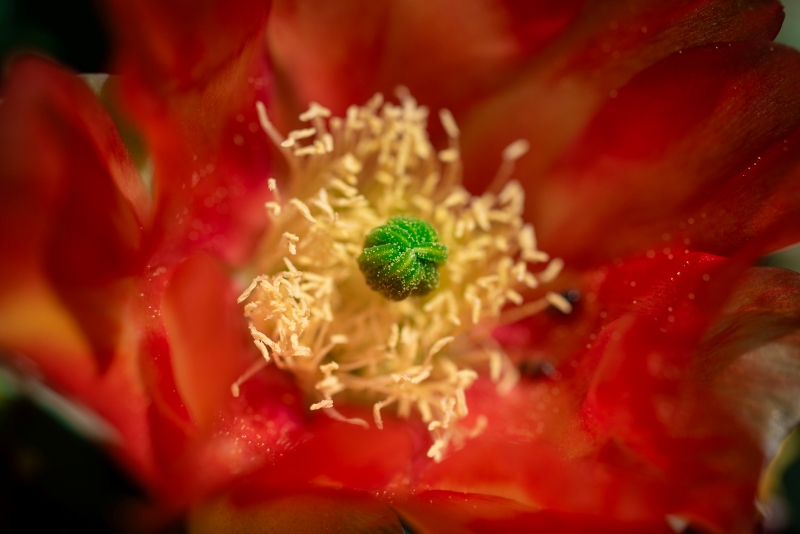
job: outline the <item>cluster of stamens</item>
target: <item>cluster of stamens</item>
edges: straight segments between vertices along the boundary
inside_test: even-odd
[[[525,141],[513,142],[503,154],[503,165],[488,192],[474,197],[460,185],[461,171],[457,126],[447,109],[439,114],[449,138],[449,147],[437,153],[429,142],[426,128],[428,113],[405,90],[399,90],[400,105],[385,103],[379,94],[363,107],[351,106],[344,118],[330,118],[330,111],[315,103],[300,118],[310,125],[283,138],[271,124],[261,103],[258,107],[262,128],[283,151],[291,171],[292,197],[283,202],[273,178],[269,183],[275,199],[266,205],[272,223],[256,265],[259,274],[240,297],[253,339],[263,358],[232,387],[236,396],[240,384],[269,361],[294,374],[298,383],[311,397],[310,408],[346,422],[369,427],[364,419],[346,417],[334,407],[334,398],[372,403],[374,425],[383,429],[382,409],[395,405],[398,417],[407,418],[415,411],[427,425],[434,441],[427,455],[439,462],[449,446],[481,431],[486,420],[479,416],[469,430],[460,422],[468,413],[465,392],[479,376],[475,369],[486,369],[501,395],[512,388],[520,376],[491,334],[494,327],[554,306],[568,313],[570,302],[554,292],[526,304],[521,294],[557,277],[563,262],[537,249],[533,228],[522,219],[525,192],[517,182],[509,180],[515,160],[528,150]],[[439,268],[438,287],[402,300],[390,300],[369,286],[357,263],[368,234],[394,217],[411,217],[431,224],[448,254]],[[528,264],[545,265],[536,272],[529,271]]]

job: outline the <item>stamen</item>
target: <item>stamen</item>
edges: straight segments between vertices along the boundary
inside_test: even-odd
[[[559,258],[554,258],[547,266],[538,276],[539,281],[546,284],[551,282],[557,278],[564,266],[564,262]]]
[[[314,128],[307,128],[309,129],[295,130],[290,132],[287,139],[280,143],[281,146],[287,148],[294,146],[297,140],[299,140],[314,136],[318,131]]]
[[[504,162],[514,162],[527,153],[530,149],[530,145],[528,141],[523,139],[520,139],[513,142],[503,150],[502,157]]]
[[[322,117],[327,118],[331,116],[331,111],[323,106],[315,102],[310,102],[309,110],[299,115],[300,121],[306,122],[310,121],[318,117]]]
[[[457,140],[460,136],[460,131],[451,112],[446,109],[441,109],[439,113],[441,123],[450,139]]]
[[[561,295],[557,293],[551,292],[547,292],[546,297],[547,301],[563,313],[567,314],[572,311],[572,304],[566,298]]]
[[[231,392],[233,397],[238,397],[240,394],[240,388],[242,384],[248,380],[267,365],[269,358],[265,357],[264,359],[260,359],[253,363],[248,369],[231,387]],[[257,345],[259,342],[257,339],[256,341]]]
[[[310,410],[319,410],[335,420],[367,427],[365,419],[344,417],[333,405],[341,399],[372,404],[374,426],[384,428],[390,408],[397,418],[418,417],[428,426],[432,441],[427,455],[440,462],[450,447],[457,447],[486,428],[486,418],[480,415],[470,430],[462,425],[469,411],[466,392],[482,372],[487,372],[500,394],[507,394],[519,380],[519,373],[491,334],[492,328],[539,312],[552,305],[567,314],[572,305],[555,291],[526,303],[523,294],[555,279],[564,263],[538,250],[534,229],[523,221],[524,189],[511,178],[515,162],[528,151],[528,142],[518,141],[505,148],[497,178],[483,196],[473,196],[461,186],[460,131],[451,113],[445,108],[438,113],[450,145],[437,153],[428,139],[426,127],[428,112],[402,87],[396,91],[401,105],[385,103],[379,93],[364,107],[350,106],[344,118],[332,117],[329,109],[313,102],[300,118],[310,126],[281,137],[269,120],[263,103],[256,104],[262,128],[286,157],[293,175],[288,182],[298,189],[284,202],[273,178],[267,182],[274,199],[265,205],[272,222],[257,264],[262,271],[240,296],[254,342],[263,356],[231,388],[238,395],[240,385],[269,362],[294,374],[310,399]],[[528,264],[550,262],[537,273],[528,270]]]
[[[333,407],[333,401],[330,399],[326,399],[314,404],[313,404],[308,408],[313,411],[315,410],[331,408]]]
[[[261,102],[257,100],[256,107],[260,125],[264,131],[277,146],[282,146],[284,140],[283,138],[268,118],[265,105]]]
[[[502,156],[503,162],[490,186],[487,189],[488,192],[495,192],[505,185],[512,175],[515,168],[516,161],[528,152],[530,145],[528,141],[523,139],[518,139],[507,146],[503,151]]]

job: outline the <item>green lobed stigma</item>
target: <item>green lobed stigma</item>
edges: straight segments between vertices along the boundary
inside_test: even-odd
[[[371,230],[365,239],[364,248],[357,261],[369,287],[391,300],[399,301],[411,296],[423,296],[437,287],[439,282],[439,266],[444,264],[447,259],[447,248],[438,241],[438,235],[430,224],[422,220],[410,217],[395,216],[386,223]]]

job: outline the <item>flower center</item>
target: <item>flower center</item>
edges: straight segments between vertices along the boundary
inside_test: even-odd
[[[518,182],[509,180],[516,160],[527,152],[527,142],[517,141],[504,150],[500,172],[486,193],[474,197],[460,185],[459,131],[449,110],[438,114],[449,137],[449,147],[437,153],[430,144],[426,130],[428,113],[401,87],[399,107],[377,95],[363,107],[350,106],[345,118],[330,118],[330,111],[315,103],[299,117],[311,127],[293,131],[284,139],[270,123],[262,104],[257,105],[263,129],[282,150],[291,170],[292,198],[282,201],[274,179],[268,181],[275,198],[266,205],[272,224],[257,257],[258,274],[239,299],[263,359],[232,386],[236,396],[240,384],[269,361],[293,374],[312,400],[311,407],[344,422],[369,426],[365,419],[344,417],[334,406],[334,398],[372,403],[374,425],[383,428],[382,409],[395,405],[398,417],[421,417],[434,439],[427,455],[439,462],[448,448],[481,431],[486,422],[480,415],[470,429],[462,423],[468,412],[465,392],[484,371],[496,382],[499,395],[509,392],[520,376],[491,334],[493,327],[531,315],[552,305],[568,313],[570,302],[554,292],[526,304],[521,293],[555,279],[564,263],[537,249],[533,227],[523,222],[524,191]],[[547,266],[533,273],[528,266],[539,263]]]
[[[439,278],[439,266],[445,263],[447,256],[447,248],[438,242],[438,236],[431,225],[420,219],[396,216],[391,218],[387,223],[372,230],[366,237],[363,251],[357,260],[369,286],[389,299],[397,301],[407,299],[410,295],[425,296],[438,286]]]

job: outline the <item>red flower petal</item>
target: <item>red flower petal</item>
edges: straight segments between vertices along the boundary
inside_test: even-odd
[[[398,482],[411,475],[414,467],[413,462],[424,457],[424,453],[430,445],[428,435],[421,423],[410,423],[386,416],[383,431],[372,426],[368,429],[331,419],[317,412],[306,426],[303,439],[273,463],[251,476],[253,485],[268,489],[285,488],[303,489],[311,485],[370,490],[384,489],[393,482]],[[371,410],[360,407],[344,407],[344,414],[372,421]]]
[[[725,308],[723,315],[701,345],[696,366],[713,371],[712,388],[752,431],[771,457],[789,429],[797,425],[800,415],[797,402],[797,393],[800,388],[800,337],[797,332],[800,321],[800,274],[782,269],[753,269]]]
[[[219,416],[218,410],[231,403],[231,385],[248,367],[249,354],[245,352],[242,333],[245,329],[244,319],[229,280],[226,275],[208,255],[199,254],[189,258],[176,268],[166,288],[162,305],[162,311],[171,352],[171,359],[179,394],[189,413],[193,422],[199,426],[208,428]]]
[[[188,527],[191,534],[211,534],[219,532],[246,532],[250,534],[293,532],[330,532],[403,534],[404,530],[395,512],[378,500],[366,495],[318,490],[314,492],[295,494],[279,493],[259,502],[245,491],[238,491],[229,496],[195,509],[190,517]]]
[[[742,270],[737,263],[695,254],[662,254],[632,259],[607,269],[596,285],[585,288],[584,298],[593,290],[602,311],[595,324],[599,329],[585,350],[577,352],[549,375],[523,380],[511,394],[498,403],[492,385],[482,380],[467,393],[471,412],[488,416],[489,429],[439,465],[427,465],[419,484],[423,487],[494,494],[560,511],[606,515],[621,521],[649,521],[672,513],[726,533],[750,528],[753,519],[752,498],[764,454],[746,427],[708,384],[720,367],[698,355],[696,348],[732,285],[731,278]],[[727,357],[737,353],[735,344],[726,341],[716,348]]]
[[[377,3],[352,1],[331,3],[318,1],[276,2],[270,15],[268,38],[270,54],[279,77],[279,111],[286,113],[280,118],[290,121],[312,101],[318,101],[341,115],[349,105],[365,103],[377,90],[391,96],[398,84],[406,85],[423,104],[434,107],[458,108],[500,86],[527,55],[541,48],[562,32],[583,4],[582,0],[555,3],[484,0],[474,0],[469,2],[398,1]]]
[[[800,225],[795,224],[800,218],[800,128],[793,133],[777,141],[722,187],[715,191],[708,201],[683,221],[679,222],[672,235],[678,243],[688,243],[690,249],[708,251],[716,254],[731,255],[743,250],[748,256],[753,257],[797,243],[800,239]]]
[[[247,335],[230,281],[215,258],[201,253],[192,256],[175,267],[152,266],[142,278],[140,298],[136,303],[138,337],[136,341],[142,378],[151,403],[148,413],[149,437],[160,472],[157,478],[147,481],[154,492],[170,506],[180,508],[226,486],[233,479],[275,460],[296,439],[303,422],[302,408],[296,385],[282,372],[269,368],[246,382],[239,398],[234,398],[231,387],[252,361],[251,338]]]
[[[692,217],[699,221],[703,214],[696,211],[707,201],[715,209],[731,203],[725,187],[730,183],[770,191],[786,181],[794,156],[782,151],[770,159],[772,171],[754,175],[747,171],[770,147],[783,141],[800,124],[800,114],[794,89],[800,82],[800,53],[771,43],[709,46],[677,53],[637,76],[600,112],[573,148],[567,152],[540,187],[533,185],[528,201],[544,250],[565,258],[572,267],[615,258],[642,249],[661,238],[669,241],[671,232]],[[753,203],[769,202],[773,196],[738,194],[739,214],[781,210]],[[749,226],[752,231],[770,228],[759,221]],[[715,216],[715,223],[733,222],[730,218]],[[743,172],[748,176],[740,180],[737,175]],[[704,226],[709,233],[717,230]]]
[[[603,105],[636,74],[676,51],[712,43],[772,39],[780,29],[783,13],[779,2],[770,0],[731,2],[724,0],[697,0],[676,2],[645,2],[635,5],[601,2],[589,4],[558,40],[532,60],[518,79],[459,119],[462,129],[462,152],[465,163],[466,181],[476,191],[482,191],[496,171],[502,149],[515,139],[524,138],[531,143],[532,151],[519,162],[517,174],[529,187],[530,194],[537,194],[546,171],[579,134]]]
[[[135,334],[128,301],[135,289],[135,275],[140,272],[143,231],[149,224],[150,201],[111,120],[85,83],[52,63],[39,58],[22,58],[13,63],[4,84],[0,112],[0,242],[0,344],[10,353],[13,363],[95,411],[117,430],[110,436],[112,448],[122,461],[145,480],[155,473],[146,423],[147,403],[130,348]]]
[[[0,110],[0,156],[3,162],[0,214],[0,246],[4,259],[0,268],[0,290],[5,297],[24,294],[29,282],[36,280],[51,284],[61,302],[70,312],[90,344],[100,370],[108,365],[118,344],[125,301],[133,287],[132,277],[140,272],[143,232],[150,222],[150,202],[131,160],[109,116],[84,82],[52,64],[39,58],[23,58],[12,64],[3,91],[3,104]]]
[[[221,72],[237,61],[246,42],[257,37],[269,6],[268,2],[249,1],[237,3],[236,10],[220,1],[208,0],[197,2],[159,2],[155,0],[133,3],[110,0],[108,7],[112,20],[118,22],[115,33],[119,56],[117,60],[129,74],[140,78],[150,91],[168,103],[183,93],[195,93],[216,82]]]
[[[173,264],[193,249],[204,248],[238,263],[246,257],[263,225],[261,219],[256,219],[267,193],[265,184],[268,143],[256,124],[255,99],[264,99],[262,83],[266,82],[260,39],[269,4],[259,1],[238,2],[235,9],[225,2],[213,1],[182,3],[112,1],[108,8],[119,29],[118,68],[124,74],[123,97],[129,113],[142,130],[153,158],[157,213],[152,245],[161,249],[161,262]]]
[[[650,522],[628,522],[618,521],[605,516],[532,509],[510,500],[485,495],[443,491],[423,491],[404,499],[390,501],[399,511],[406,522],[419,534],[446,532],[453,534],[462,534],[506,532],[534,532],[538,534],[556,533],[561,534],[657,534],[674,534],[663,518]]]

